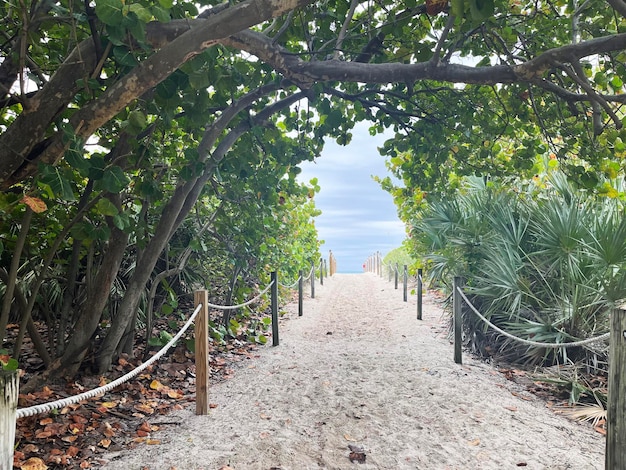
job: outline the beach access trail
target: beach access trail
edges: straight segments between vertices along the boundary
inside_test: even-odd
[[[208,416],[195,416],[195,405],[161,418],[171,423],[152,435],[156,443],[108,454],[107,470],[213,470],[404,469],[443,470],[511,469],[516,468],[566,470],[604,469],[604,438],[588,425],[576,423],[546,406],[546,402],[507,379],[492,366],[463,353],[463,365],[455,364],[442,309],[434,296],[424,293],[423,320],[416,320],[416,300],[413,295],[404,303],[402,291],[394,289],[394,284],[371,273],[357,274],[336,274],[316,287],[316,297],[304,301],[304,316],[297,317],[297,304],[289,304],[280,323],[280,346],[261,346],[258,357],[243,361],[230,379],[211,385],[209,400],[213,407]]]

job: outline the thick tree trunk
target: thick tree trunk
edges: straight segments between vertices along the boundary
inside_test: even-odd
[[[115,353],[130,322],[138,307],[142,293],[149,280],[153,270],[160,255],[165,248],[175,228],[175,223],[180,214],[188,194],[193,186],[193,180],[176,188],[175,193],[166,205],[162,213],[153,237],[148,243],[141,257],[137,260],[137,264],[128,284],[117,314],[110,327],[97,355],[97,362],[99,373],[104,373],[109,370]]]
[[[128,234],[116,228],[112,228],[112,234],[105,254],[93,284],[94,288],[88,292],[87,300],[81,306],[78,320],[71,336],[68,340],[64,355],[53,364],[49,372],[50,376],[73,376],[80,366],[84,357],[90,346],[93,335],[97,328],[103,311],[109,298],[111,286],[117,275],[128,241]]]

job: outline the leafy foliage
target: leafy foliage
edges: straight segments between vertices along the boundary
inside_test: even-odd
[[[435,200],[421,210],[419,219],[413,221],[413,248],[420,250],[428,268],[427,273],[438,285],[447,285],[455,274],[464,277],[473,303],[483,315],[506,331],[524,339],[549,343],[565,343],[599,335],[607,331],[609,311],[626,296],[626,286],[621,272],[626,266],[623,237],[625,208],[620,201],[608,198],[591,198],[568,183],[562,173],[554,171],[542,180],[538,178],[531,182],[505,185],[476,178],[468,178],[457,193],[448,199]],[[574,348],[549,349],[526,345],[498,335],[468,310],[465,315],[469,341],[473,348],[487,355],[497,355],[515,361],[519,358],[529,364],[548,364],[584,360],[590,368],[601,368],[606,359],[604,350],[597,345]]]

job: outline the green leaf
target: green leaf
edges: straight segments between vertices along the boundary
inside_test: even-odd
[[[117,46],[113,48],[113,55],[119,64],[131,67],[138,65],[138,61],[128,48],[124,46]]]
[[[95,208],[99,213],[105,216],[116,216],[119,212],[117,208],[109,199],[103,198],[98,201]]]
[[[109,192],[114,193],[118,193],[128,186],[130,181],[123,171],[119,166],[112,166],[105,170],[101,181],[99,186],[103,189]]]
[[[163,346],[162,342],[161,342],[160,338],[156,337],[150,337],[148,341],[148,345],[152,347],[156,347]]]
[[[129,10],[134,13],[141,22],[146,23],[152,20],[152,14],[149,9],[138,3],[134,3],[129,6]]]
[[[257,340],[259,344],[266,344],[268,340],[268,339],[265,335],[261,334],[260,333],[257,337]]]
[[[45,165],[42,170],[42,177],[39,183],[46,185],[50,190],[54,196],[67,201],[75,201],[76,199],[71,183],[62,173],[59,168],[49,165]]]
[[[191,72],[189,75],[189,83],[192,88],[198,90],[207,88],[211,83],[208,70],[200,70]]]
[[[12,371],[13,371],[17,370],[19,365],[18,361],[14,358],[10,358],[7,364],[3,364],[3,370]]]
[[[495,5],[494,0],[470,0],[470,13],[474,21],[481,22],[487,19],[493,15],[495,10]]]
[[[151,9],[152,13],[156,20],[162,23],[166,23],[170,21],[171,17],[169,11],[165,8],[169,8],[171,7],[162,8],[158,6],[152,6]]]
[[[139,110],[134,110],[129,113],[128,117],[128,121],[130,125],[137,129],[141,130],[145,127],[147,122],[145,114]]]
[[[81,176],[85,177],[89,174],[89,170],[91,166],[90,161],[84,158],[84,153],[69,148],[65,155],[65,159],[70,166],[78,171]]]
[[[165,344],[172,340],[173,337],[169,332],[165,331],[161,331],[159,335],[160,340]]]
[[[120,230],[124,230],[129,227],[130,227],[130,219],[128,215],[123,213],[119,213],[121,214],[114,215],[113,218],[113,222],[116,227]]]
[[[124,17],[123,11],[124,5],[121,0],[99,0],[96,2],[95,11],[97,16],[104,24],[111,25],[118,25],[123,21]]]

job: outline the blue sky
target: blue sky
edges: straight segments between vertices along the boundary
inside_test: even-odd
[[[385,166],[385,160],[376,149],[387,139],[384,135],[370,136],[368,130],[369,125],[365,123],[354,128],[352,142],[347,146],[339,146],[332,140],[328,140],[321,155],[313,162],[301,163],[302,172],[299,179],[305,183],[316,176],[321,189],[315,198],[316,207],[322,211],[322,215],[316,218],[316,225],[320,238],[326,242],[321,248],[324,258],[328,257],[328,250],[332,250],[337,262],[338,272],[362,272],[362,265],[369,255],[379,250],[383,255],[400,246],[405,237],[405,226],[399,219],[391,195],[381,189],[379,185],[372,179],[372,175],[383,177],[390,174]]]

